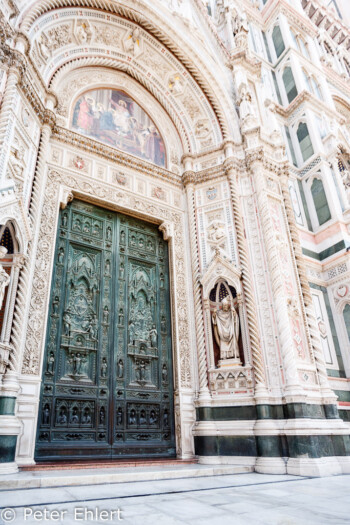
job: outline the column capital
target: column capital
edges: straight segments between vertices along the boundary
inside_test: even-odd
[[[52,130],[56,122],[56,116],[54,112],[50,109],[45,109],[45,110],[42,121],[43,123],[43,127],[46,126],[47,126]]]
[[[197,179],[196,173],[193,171],[185,171],[182,176],[182,180],[185,187],[195,184],[195,183]]]

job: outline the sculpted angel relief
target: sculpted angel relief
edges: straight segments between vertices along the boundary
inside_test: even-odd
[[[72,128],[80,133],[91,137],[163,167],[165,166],[165,147],[160,133],[144,110],[124,92],[110,89],[100,89],[87,92],[81,96],[75,104],[72,120]]]

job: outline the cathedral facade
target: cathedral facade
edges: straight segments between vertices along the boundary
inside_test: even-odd
[[[297,0],[3,0],[0,9],[0,473],[15,473],[19,468],[45,462],[159,458],[198,459],[200,463],[245,465],[263,473],[318,475],[350,473],[350,35],[348,8],[341,1]]]

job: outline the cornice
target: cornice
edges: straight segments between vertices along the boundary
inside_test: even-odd
[[[335,110],[329,108],[329,106],[323,101],[322,101],[309,92],[303,89],[297,96],[289,105],[290,106],[285,107],[275,102],[276,112],[285,119],[289,119],[298,108],[300,106],[305,103],[309,103],[313,110],[319,111],[320,109],[329,116],[333,118],[336,112]]]
[[[62,127],[54,126],[53,130],[52,139],[78,148],[89,153],[112,161],[121,166],[136,170],[140,173],[157,178],[177,186],[181,186],[181,177],[178,175],[156,165],[123,152],[117,149],[84,136]]]

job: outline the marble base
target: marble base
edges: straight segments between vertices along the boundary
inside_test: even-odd
[[[287,471],[286,466],[286,459],[279,457],[257,457],[255,465],[255,471],[259,473],[268,474],[286,474]]]
[[[322,458],[289,458],[287,462],[287,474],[297,475],[304,476],[319,477],[337,475],[342,474],[342,468],[338,460],[338,458],[334,457]]]
[[[18,472],[19,471],[18,466],[16,462],[11,462],[7,463],[0,463],[0,475],[14,474]]]
[[[230,358],[232,359],[227,359],[219,360],[218,365],[219,368],[226,368],[233,367],[242,366],[242,363],[239,358]]]
[[[198,456],[198,464],[209,465],[242,465],[250,468],[253,472],[256,461],[256,457],[244,456]]]

